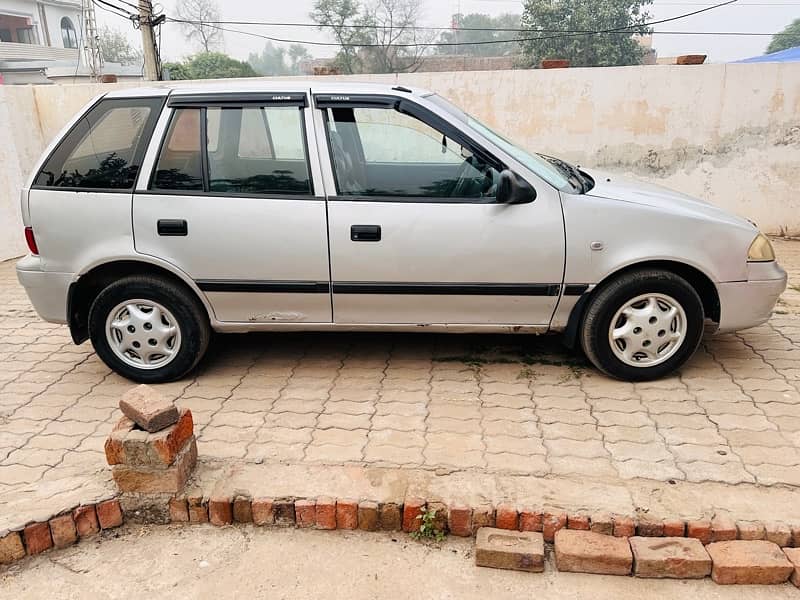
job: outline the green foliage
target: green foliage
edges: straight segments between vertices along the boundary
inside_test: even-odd
[[[568,58],[573,66],[615,66],[640,64],[645,52],[632,36],[634,34],[647,34],[650,30],[644,25],[650,17],[646,9],[653,0],[562,0],[555,2],[548,0],[525,0],[521,26],[527,30],[521,37],[537,39],[520,42],[527,66],[537,66],[542,59],[553,58]],[[572,31],[587,31],[620,30],[629,31],[630,35],[620,33],[598,34],[567,34],[547,33],[565,29]]]
[[[771,53],[780,51],[797,46],[800,46],[800,18],[798,18],[782,30],[781,35],[774,35],[767,49],[766,53]]]
[[[100,29],[98,37],[98,44],[104,61],[126,65],[141,65],[143,62],[142,52],[138,49],[133,47],[126,36],[118,29],[105,25]]]
[[[444,540],[445,536],[444,532],[436,528],[436,509],[430,509],[417,517],[421,522],[419,530],[411,532],[410,535],[413,539],[420,540],[433,540],[440,542]]]
[[[170,79],[175,80],[209,79],[253,77],[258,75],[248,63],[240,61],[222,53],[212,52],[202,52],[190,57],[181,63],[164,63],[163,68],[169,71]]]
[[[357,44],[368,43],[369,38],[364,29],[352,26],[368,25],[368,18],[358,0],[317,0],[310,15],[311,19],[319,25],[319,29],[332,34],[336,41],[342,46],[334,61],[334,66],[344,73],[350,74],[362,72],[362,61],[357,52]]]
[[[247,61],[259,75],[267,76],[296,75],[302,74],[301,65],[303,61],[311,59],[311,55],[302,44],[293,44],[287,49],[283,47],[274,45],[272,42],[268,42],[260,54],[254,53],[250,54]]]
[[[443,32],[438,39],[439,44],[451,43],[478,42],[497,40],[512,40],[506,43],[499,43],[458,46],[437,46],[436,51],[440,54],[463,54],[477,56],[499,56],[515,54],[519,51],[518,32],[510,31],[474,31],[470,29],[520,29],[521,17],[517,14],[504,14],[494,17],[485,14],[473,13],[464,15],[457,14],[453,16],[453,23],[461,29]]]

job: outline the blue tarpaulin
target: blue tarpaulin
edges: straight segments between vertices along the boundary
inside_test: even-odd
[[[777,62],[793,62],[800,61],[800,46],[796,46],[785,50],[764,55],[748,58],[734,62],[743,63]]]

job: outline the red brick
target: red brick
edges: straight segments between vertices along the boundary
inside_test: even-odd
[[[94,505],[89,505],[76,508],[73,514],[73,519],[75,523],[77,533],[80,538],[89,537],[98,533],[100,529]]]
[[[293,501],[286,499],[278,499],[273,502],[273,509],[275,517],[275,524],[279,526],[289,527],[294,526],[296,522],[296,518]]]
[[[179,416],[177,407],[154,388],[147,385],[142,384],[126,392],[120,400],[119,405],[124,415],[132,420],[142,429],[149,432],[156,432],[172,425],[178,420]]]
[[[253,523],[258,526],[270,525],[274,523],[273,498],[260,497],[252,500],[251,508]]]
[[[316,502],[313,500],[296,500],[294,504],[295,506],[295,513],[296,523],[299,528],[308,528],[316,526]]]
[[[378,503],[370,501],[363,501],[358,503],[358,529],[365,531],[376,531],[378,528]]]
[[[680,519],[670,519],[663,522],[663,535],[666,537],[685,537],[686,525],[684,521]]]
[[[709,544],[706,548],[713,562],[711,576],[715,583],[722,584],[777,584],[785,582],[794,571],[793,565],[777,545],[764,540],[735,540],[713,543]]]
[[[349,530],[357,529],[358,525],[358,505],[357,501],[348,499],[338,499],[336,505],[336,523],[338,529]]]
[[[235,496],[233,503],[233,520],[238,523],[249,523],[253,521],[252,515],[251,498],[244,496]]]
[[[523,508],[520,512],[520,530],[523,531],[542,532],[543,528],[543,512],[530,508]]]
[[[168,505],[170,517],[170,522],[177,523],[189,522],[190,519],[189,514],[189,510],[187,500],[184,498],[172,497],[169,501]]]
[[[185,445],[194,436],[193,425],[193,419],[191,411],[188,409],[181,411],[178,421],[172,426],[165,430],[152,435],[150,440],[154,450],[164,465],[171,465]]]
[[[712,539],[712,531],[711,520],[691,520],[686,522],[686,537],[698,539],[701,543],[706,544],[710,543]]]
[[[736,524],[731,518],[726,515],[715,515],[711,521],[711,542],[715,542],[735,540],[737,537],[737,531]]]
[[[226,496],[218,496],[209,498],[208,507],[209,522],[214,525],[219,526],[228,525],[232,523],[232,509],[231,498]]]
[[[695,538],[673,537],[654,538],[650,537],[633,537],[629,540],[634,559],[634,575],[639,577],[658,578],[700,579],[710,574],[712,563],[702,543]]]
[[[473,531],[476,531],[482,527],[495,527],[495,514],[494,507],[489,504],[484,504],[473,508]]]
[[[791,529],[786,524],[778,522],[769,522],[765,524],[766,532],[765,539],[774,543],[781,547],[790,547],[792,539]]]
[[[792,547],[800,547],[800,526],[794,525],[790,526],[792,537]]]
[[[614,525],[612,517],[608,512],[596,512],[591,515],[590,522],[590,530],[596,533],[608,535],[613,535],[613,531]]]
[[[650,517],[642,517],[637,521],[636,528],[636,535],[642,537],[660,537],[664,535],[664,525],[663,520],[657,519]]]
[[[449,530],[453,535],[463,537],[469,537],[473,534],[472,525],[472,509],[463,505],[452,505],[449,510]]]
[[[328,497],[321,497],[316,500],[316,521],[318,529],[327,530],[332,530],[336,529],[336,500]]]
[[[191,438],[181,451],[172,466],[164,469],[162,464],[155,467],[149,466],[143,466],[115,465],[112,469],[112,474],[115,482],[120,491],[138,493],[165,493],[174,494],[182,491],[196,464],[197,456],[197,447],[195,438]]]
[[[753,540],[761,540],[765,539],[766,531],[763,523],[759,521],[736,521],[737,537],[740,540],[752,541]]]
[[[567,514],[564,512],[545,512],[543,515],[543,533],[544,541],[549,542],[553,542],[555,538],[555,534],[560,530],[566,527],[567,523]]]
[[[0,539],[0,564],[8,564],[24,557],[25,555],[25,549],[22,543],[22,539],[19,532],[10,532]]]
[[[633,560],[631,550],[627,538],[620,538],[596,533],[589,531],[581,531],[562,529],[555,534],[555,558],[557,569],[561,571],[591,573],[615,575],[630,575]]]
[[[613,527],[613,531],[612,533],[614,537],[631,537],[635,535],[635,523],[633,519],[629,517],[615,515],[612,517]]]
[[[45,551],[51,548],[53,544],[50,530],[48,522],[42,523],[34,523],[26,526],[23,532],[24,540],[28,555],[35,555]]]
[[[581,513],[576,514],[569,514],[567,521],[567,528],[574,530],[590,530],[590,520],[588,515]]]
[[[96,512],[101,529],[108,529],[120,526],[123,522],[123,515],[120,503],[118,499],[113,499],[101,502],[96,505]]]
[[[191,496],[187,498],[187,503],[190,523],[208,523],[208,510],[206,505],[202,496]]]
[[[403,532],[413,532],[418,531],[421,525],[421,518],[425,508],[425,501],[421,499],[411,497],[406,499],[404,503],[402,525]]]
[[[61,549],[70,546],[77,542],[77,531],[71,514],[66,514],[50,519],[49,524],[54,548]]]
[[[438,531],[443,533],[447,532],[447,519],[448,511],[447,507],[444,503],[436,501],[428,501],[426,508],[426,512],[433,513],[433,521],[432,523],[435,531]]]
[[[512,530],[516,531],[519,527],[519,522],[517,509],[514,505],[507,503],[501,503],[496,506],[495,526],[498,529]]]
[[[797,587],[800,587],[800,548],[783,548],[783,551],[787,558],[793,566],[793,571],[790,577],[790,581]],[[0,539],[0,563],[2,563],[2,542]]]
[[[394,502],[387,502],[385,503],[380,503],[378,511],[379,513],[378,517],[380,529],[384,531],[399,531],[402,527],[402,506]]]
[[[511,569],[532,572],[542,572],[544,568],[544,546],[542,534],[537,532],[512,532],[503,529],[483,527],[478,532],[475,545],[475,555],[476,565],[480,566],[504,569]]]
[[[136,424],[124,415],[115,425],[112,430],[104,445],[107,463],[110,465],[121,464],[125,463],[125,454],[123,441],[126,435]]]

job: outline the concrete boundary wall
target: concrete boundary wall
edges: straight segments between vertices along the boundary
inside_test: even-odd
[[[768,233],[800,234],[800,195],[797,182],[800,171],[800,64],[754,64],[626,67],[614,68],[426,73],[335,77],[341,79],[416,85],[441,93],[469,112],[527,148],[567,158],[578,163],[645,179],[697,196],[756,221]],[[0,154],[0,260],[24,253],[17,191],[43,148],[81,106],[102,91],[137,85],[126,83],[105,85],[87,84],[0,88],[0,131],[4,132]]]

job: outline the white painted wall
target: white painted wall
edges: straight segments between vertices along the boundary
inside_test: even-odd
[[[640,67],[354,76],[347,79],[416,85],[439,92],[527,148],[659,183],[707,200],[756,221],[765,232],[800,234],[800,196],[797,179],[800,168],[800,64],[761,64]],[[18,215],[18,186],[40,152],[74,112],[100,91],[115,87],[92,84],[0,88],[0,132],[12,131],[13,143],[0,144],[0,259],[12,256],[21,252],[21,226]]]

